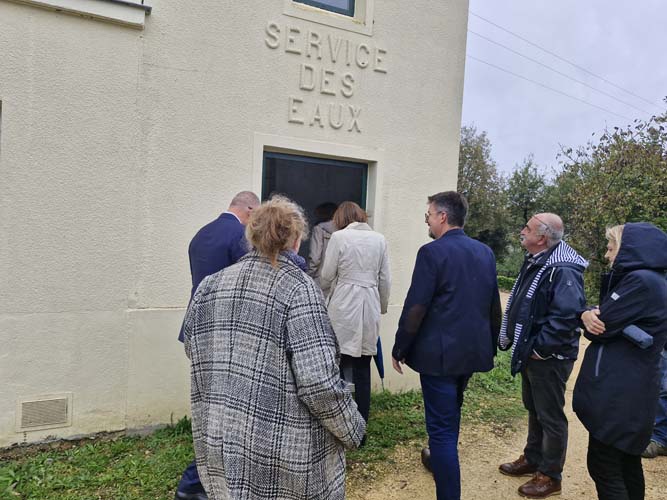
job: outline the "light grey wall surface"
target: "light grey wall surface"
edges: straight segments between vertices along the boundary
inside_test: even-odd
[[[261,190],[261,154],[264,148],[370,162],[369,206],[376,228],[387,236],[394,280],[391,305],[382,325],[388,388],[414,387],[416,376],[393,376],[389,359],[393,336],[418,247],[427,241],[423,216],[427,195],[456,186],[467,15],[467,0],[409,3],[392,0],[372,1],[372,35],[329,26],[330,14],[308,11],[319,23],[284,14],[294,7],[283,1],[229,2],[155,2],[143,30],[45,10],[0,0],[0,99],[2,106],[0,169],[3,187],[0,203],[0,341],[0,445],[164,423],[188,413],[188,363],[176,338],[191,286],[186,247],[197,229],[223,211],[235,192],[245,189]],[[72,393],[72,426],[25,433],[16,432],[16,401],[63,392]],[[300,82],[303,64],[331,81],[311,91],[308,78]],[[349,117],[341,128],[329,125],[328,106],[342,106]],[[334,64],[330,58],[338,43],[340,52]],[[319,102],[322,120],[312,120]],[[349,67],[343,47],[350,47]],[[358,123],[349,130],[354,112]]]

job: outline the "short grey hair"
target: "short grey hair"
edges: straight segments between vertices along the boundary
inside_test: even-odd
[[[241,191],[235,195],[231,202],[229,206],[231,207],[248,208],[253,208],[257,207],[260,203],[260,201],[256,194],[250,191]]]
[[[453,191],[447,191],[434,194],[427,198],[429,204],[433,204],[438,210],[446,213],[447,215],[450,226],[464,227],[468,211],[468,202],[463,194]]]

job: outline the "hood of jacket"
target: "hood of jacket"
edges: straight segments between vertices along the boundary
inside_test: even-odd
[[[337,229],[333,221],[331,220],[329,221],[322,222],[316,225],[321,228],[325,233],[325,237],[328,238],[330,237],[332,233],[336,231]]]
[[[578,254],[572,247],[562,240],[551,252],[544,264],[545,267],[562,267],[562,266],[578,268],[582,271],[588,267],[589,262]]]
[[[616,273],[623,273],[639,269],[649,269],[659,271],[667,270],[667,234],[652,224],[651,223],[626,223],[623,229],[620,248],[611,269]]]

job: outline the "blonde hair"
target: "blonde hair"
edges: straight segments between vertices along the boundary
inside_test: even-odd
[[[334,214],[332,219],[337,229],[343,229],[353,222],[360,222],[364,223],[367,222],[367,213],[357,204],[350,201],[345,201],[339,205]]]
[[[263,256],[268,258],[273,266],[277,268],[277,258],[280,252],[291,249],[297,240],[307,238],[308,225],[302,208],[297,204],[286,197],[277,195],[262,204],[251,212],[245,232],[247,241]]]
[[[617,249],[619,249],[621,244],[624,225],[615,225],[617,226],[608,227],[605,232],[605,235],[608,241],[616,246]]]

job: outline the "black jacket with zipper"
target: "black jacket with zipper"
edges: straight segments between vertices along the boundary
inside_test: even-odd
[[[584,292],[583,273],[588,263],[563,241],[531,263],[529,259],[525,261],[518,278],[506,315],[509,337],[512,349],[511,371],[513,375],[520,372],[533,352],[546,359],[573,360],[577,358],[579,343],[579,322],[577,313],[585,307],[586,302]],[[536,275],[544,268],[539,280],[535,283]]]
[[[592,342],[587,349],[574,390],[573,407],[579,419],[595,439],[631,455],[640,455],[649,443],[656,411],[659,387],[659,359],[667,337],[667,284],[665,273],[667,266],[667,235],[651,224],[643,223],[625,224],[620,248],[610,273],[603,277],[600,306],[600,318],[605,324],[606,331],[602,335],[584,334]],[[653,337],[653,345],[647,349],[641,349],[622,336],[622,330],[633,323]]]

